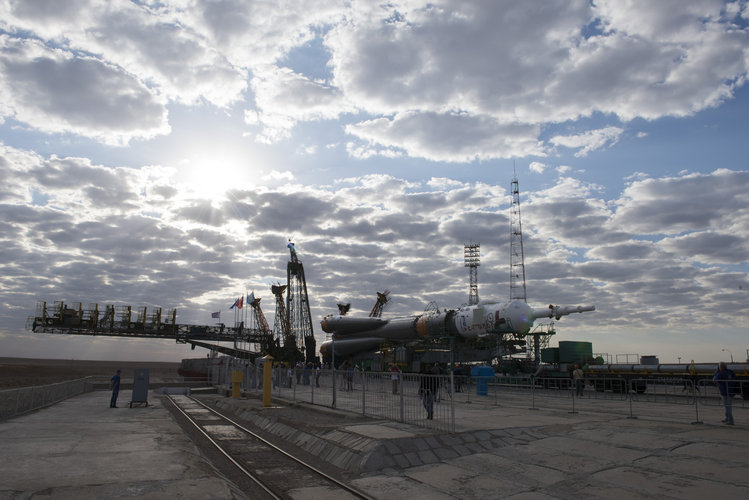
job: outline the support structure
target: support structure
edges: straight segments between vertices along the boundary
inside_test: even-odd
[[[279,344],[275,341],[272,330],[271,330],[260,305],[261,298],[255,297],[253,292],[252,296],[248,296],[248,306],[251,310],[248,325],[248,330],[254,333],[255,338],[259,338],[259,351],[262,354],[267,354],[271,352],[275,352]],[[244,343],[238,346],[235,340],[235,347],[242,348],[250,350],[249,343]]]
[[[296,337],[293,333],[289,318],[289,314],[284,297],[284,293],[287,289],[287,285],[273,285],[271,288],[272,292],[276,298],[276,314],[275,314],[273,335],[275,344],[281,346],[280,352],[270,353],[278,361],[284,361],[289,363],[293,366],[300,358]]]
[[[316,342],[314,336],[304,268],[298,257],[294,244],[290,241],[287,246],[290,251],[290,259],[287,265],[287,278],[288,290],[286,303],[291,335],[295,337],[298,345],[304,348],[306,362],[314,362],[316,358]]]
[[[212,325],[177,324],[177,309],[169,309],[164,316],[160,307],[153,307],[150,313],[146,315],[146,307],[138,308],[133,321],[133,307],[128,305],[117,306],[108,304],[102,308],[97,304],[91,304],[84,310],[79,302],[68,304],[62,301],[55,302],[53,306],[48,306],[47,301],[38,301],[36,314],[27,319],[27,329],[36,333],[101,336],[128,338],[173,339],[178,343],[190,343],[193,347],[213,345],[217,351],[243,358],[256,355],[242,348],[236,348],[236,342],[242,344],[261,343],[262,337],[255,332],[241,327],[227,327],[223,324]],[[235,347],[225,347],[205,342],[235,342]]]
[[[377,292],[377,299],[375,304],[368,317],[374,317],[378,318],[381,317],[383,312],[386,305],[389,301],[390,290],[386,290],[383,292]]]
[[[479,303],[478,287],[477,268],[480,264],[480,244],[471,242],[464,245],[464,251],[465,267],[469,267],[469,294],[468,305],[475,305]]]
[[[510,282],[510,300],[520,300],[527,302],[523,246],[522,229],[520,213],[520,203],[518,181],[516,175],[512,181],[511,188],[512,198],[510,220],[510,261],[511,265]]]

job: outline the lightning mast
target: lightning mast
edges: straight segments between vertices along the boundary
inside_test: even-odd
[[[478,287],[477,268],[480,264],[480,244],[471,242],[464,245],[464,253],[465,267],[469,267],[469,294],[468,305],[475,305],[479,303]]]
[[[526,288],[526,279],[525,275],[522,230],[520,211],[520,203],[518,181],[516,174],[511,183],[512,200],[510,215],[510,244],[511,262],[510,285],[510,300],[521,300],[527,303]]]
[[[303,265],[299,259],[294,245],[290,240],[287,246],[290,251],[290,259],[287,265],[287,276],[288,292],[286,300],[291,335],[295,337],[298,345],[304,348],[306,363],[315,361],[316,342],[314,336],[305,275]]]

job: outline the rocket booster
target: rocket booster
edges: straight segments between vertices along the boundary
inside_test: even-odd
[[[476,305],[464,306],[456,310],[444,310],[434,313],[389,319],[333,315],[325,317],[321,323],[322,330],[332,334],[333,340],[324,342],[321,346],[321,353],[326,356],[334,343],[336,355],[349,355],[357,352],[376,349],[382,341],[405,342],[431,337],[450,335],[458,335],[469,339],[500,333],[527,334],[537,318],[554,318],[558,320],[562,316],[596,310],[594,306],[558,306],[550,305],[546,308],[533,309],[520,299],[503,303],[483,301]]]

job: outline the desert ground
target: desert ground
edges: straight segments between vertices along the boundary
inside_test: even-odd
[[[123,381],[132,380],[134,369],[138,368],[149,369],[149,377],[152,381],[158,379],[164,381],[178,378],[179,363],[175,362],[96,361],[92,360],[35,359],[27,358],[8,358],[0,357],[0,390],[12,388],[43,385],[90,376],[99,376],[109,380],[117,369],[123,370],[121,374]]]

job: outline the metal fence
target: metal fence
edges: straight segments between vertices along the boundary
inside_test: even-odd
[[[0,390],[0,420],[12,418],[56,403],[77,395],[94,390],[94,377],[88,377],[79,379],[41,386],[34,386]]]
[[[275,366],[272,373],[272,395],[275,397],[358,413],[369,417],[387,419],[448,432],[454,432],[454,408],[449,394],[450,375],[437,375],[399,374],[394,384],[390,372],[363,372],[359,371],[291,369]],[[249,394],[262,392],[262,368],[238,363],[233,365],[217,365],[213,367],[212,380],[215,385],[231,387],[231,371],[241,370],[243,374],[242,391]]]
[[[297,369],[274,367],[272,379],[272,393],[274,397],[353,412],[372,417],[392,420],[454,433],[456,405],[469,404],[474,408],[485,406],[525,407],[531,409],[557,409],[575,413],[582,411],[617,413],[634,419],[640,416],[701,423],[701,413],[708,411],[713,414],[724,404],[713,381],[677,377],[630,379],[616,377],[587,379],[579,393],[572,379],[560,378],[551,380],[542,378],[497,376],[491,377],[477,377],[399,373],[394,385],[393,373],[331,370]],[[213,366],[212,384],[231,388],[231,371],[243,370],[242,391],[249,394],[262,392],[262,368],[239,363]],[[733,409],[749,408],[749,381],[735,380],[737,394],[733,399]],[[422,390],[425,385],[432,388],[431,394]],[[430,405],[432,409],[432,418],[428,418]]]

